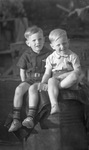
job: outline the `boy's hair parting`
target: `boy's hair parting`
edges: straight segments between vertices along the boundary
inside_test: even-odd
[[[28,28],[26,29],[28,30],[26,30],[24,35],[26,39],[30,38],[28,37],[36,33],[41,32],[43,35],[43,30],[37,26],[35,25],[33,26],[32,26]]]
[[[63,36],[67,37],[67,34],[65,30],[58,28],[59,29],[55,29],[50,32],[49,37],[50,42],[53,42],[60,38],[64,37]]]

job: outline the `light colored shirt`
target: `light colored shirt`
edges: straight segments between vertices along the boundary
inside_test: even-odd
[[[46,62],[46,66],[44,66],[48,69],[51,69],[52,71],[52,73],[59,72],[59,75],[66,72],[72,71],[78,68],[79,66],[80,68],[80,61],[78,56],[76,55],[78,54],[76,54],[70,50],[68,50],[65,54],[61,55],[60,53],[60,55],[55,52],[57,51],[55,51],[50,55],[47,57]]]

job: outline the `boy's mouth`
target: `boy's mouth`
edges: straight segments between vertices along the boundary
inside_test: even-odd
[[[39,48],[41,46],[39,45],[35,46]]]

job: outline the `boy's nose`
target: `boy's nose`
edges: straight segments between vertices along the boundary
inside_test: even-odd
[[[39,42],[39,40],[36,40],[36,44],[40,43]]]
[[[65,48],[64,47],[63,43],[62,45],[61,43],[61,49]]]

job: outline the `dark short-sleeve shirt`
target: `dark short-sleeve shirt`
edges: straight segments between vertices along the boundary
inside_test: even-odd
[[[39,54],[34,52],[30,47],[22,54],[22,55],[19,60],[17,64],[17,66],[21,69],[25,69],[29,77],[30,72],[31,73],[42,73],[40,74],[44,73],[45,69],[45,63],[47,56],[49,56],[52,52],[52,51],[45,47],[43,47],[43,48]]]

